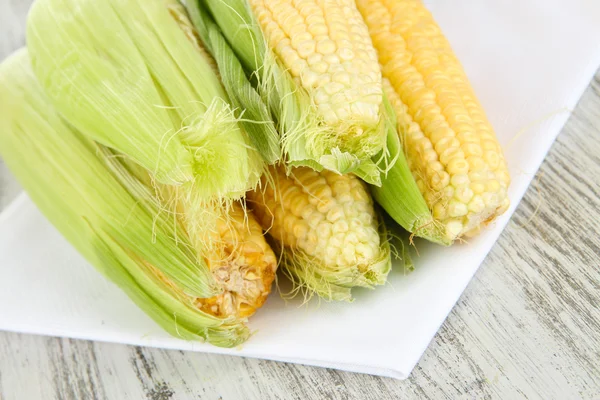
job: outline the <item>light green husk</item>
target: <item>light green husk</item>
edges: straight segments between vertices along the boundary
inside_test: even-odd
[[[264,168],[260,154],[252,148],[252,143],[240,126],[239,121],[209,57],[188,38],[180,23],[185,17],[175,0],[105,0],[37,0],[30,11],[27,27],[27,41],[35,74],[54,106],[70,123],[87,136],[130,157],[153,174],[157,182],[181,187],[194,195],[194,200],[230,198],[238,198],[256,185]],[[270,154],[272,145],[266,149],[258,148]]]
[[[170,214],[162,212],[150,189],[133,175],[111,151],[93,142],[62,120],[46,98],[32,71],[26,50],[21,50],[5,61],[0,68],[0,153],[5,162],[40,210],[71,244],[99,271],[115,283],[143,310],[168,332],[174,336],[189,340],[205,340],[217,346],[230,347],[240,344],[249,337],[249,331],[242,321],[232,318],[220,319],[202,312],[194,304],[194,299],[214,296],[220,290],[202,259],[199,259],[184,230]],[[169,277],[169,283],[160,274]]]
[[[243,67],[233,51],[212,19],[206,14],[206,10],[200,9],[195,2],[188,9],[192,20],[204,44],[216,61],[217,67],[224,86],[233,104],[239,109],[244,110],[242,123],[253,143],[268,164],[276,163],[280,158],[279,134],[272,119],[268,108],[246,75]]]
[[[193,22],[219,64],[226,63],[235,55],[269,110],[280,134],[283,151],[288,166],[308,166],[317,170],[327,169],[340,173],[354,173],[367,182],[376,185],[380,185],[380,168],[371,158],[386,145],[384,119],[377,127],[355,126],[353,122],[345,126],[328,126],[318,115],[315,105],[306,91],[295,82],[267,46],[265,38],[252,13],[246,0],[190,0],[187,4]],[[235,92],[239,87],[245,91],[245,85],[237,85],[239,74],[239,67],[236,62],[236,70],[219,67],[225,85],[230,93]],[[255,99],[249,96],[239,95],[242,106],[248,98],[250,105],[255,104]],[[359,137],[348,133],[358,128],[365,133]],[[224,49],[226,54],[221,58],[216,54]],[[220,29],[220,35],[215,26],[215,23]],[[214,42],[223,43],[215,46]]]

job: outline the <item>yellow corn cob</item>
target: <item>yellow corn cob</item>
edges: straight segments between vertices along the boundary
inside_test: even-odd
[[[385,168],[377,154],[386,155],[386,122],[380,66],[366,26],[353,0],[190,0],[187,4],[195,26],[219,65],[225,88],[240,100],[240,105],[256,103],[247,99],[248,91],[238,77],[242,74],[254,77],[256,92],[268,107],[270,119],[275,121],[285,161],[291,167],[308,166],[317,170],[327,169],[341,174],[352,173],[371,184],[381,186],[381,170]],[[234,54],[239,58],[240,64],[229,61],[229,54]]]
[[[208,298],[196,298],[192,301],[200,310],[219,318],[246,318],[252,315],[264,304],[271,289],[277,266],[277,260],[271,248],[266,241],[262,229],[251,212],[245,211],[239,203],[234,203],[228,212],[226,218],[221,218],[218,223],[218,230],[213,233],[211,249],[215,252],[207,257],[206,261],[217,284],[224,290],[221,294]],[[152,272],[179,294],[183,298],[189,298],[183,291],[156,268],[151,268]],[[202,243],[201,249],[206,249],[206,243]]]
[[[249,2],[260,24],[269,44],[291,73],[312,96],[321,115],[329,125],[343,124],[349,121],[363,121],[368,125],[377,125],[382,101],[381,72],[377,60],[377,55],[373,47],[366,27],[352,0],[325,1],[307,0],[282,1],[278,0],[250,0]]]
[[[266,241],[261,227],[251,212],[246,212],[239,203],[234,203],[228,213],[228,219],[219,219],[215,240],[219,245],[216,253],[208,258],[208,265],[217,283],[224,289],[223,293],[215,297],[207,299],[197,299],[198,306],[203,310],[215,316],[222,317],[234,316],[243,318],[251,315],[264,304],[270,291],[271,285],[275,277],[277,262],[275,255]]]
[[[451,241],[463,235],[472,235],[507,209],[509,205],[507,190],[510,180],[504,157],[496,137],[476,97],[460,64],[432,16],[420,0],[356,0],[357,5],[367,24],[374,45],[378,52],[384,78],[384,88],[397,114],[399,129],[412,173],[435,218],[445,226],[446,235]]]
[[[333,287],[370,286],[384,282],[390,263],[389,247],[386,238],[381,236],[373,202],[365,184],[353,175],[341,175],[328,171],[317,172],[307,167],[295,168],[288,177],[283,167],[272,167],[270,172],[275,181],[274,185],[265,184],[266,188],[262,191],[249,192],[247,196],[258,220],[264,229],[288,250],[288,259],[295,258],[287,267],[298,282],[302,285],[326,298],[347,299],[351,291]],[[333,292],[340,289],[341,296]]]

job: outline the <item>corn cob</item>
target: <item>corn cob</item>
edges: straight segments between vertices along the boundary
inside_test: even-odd
[[[186,218],[172,218],[181,210],[167,211],[152,191],[164,189],[167,185],[153,187],[146,171],[117,153],[93,142],[65,122],[52,107],[34,76],[26,50],[21,50],[0,65],[0,106],[4,112],[0,116],[0,152],[6,163],[41,211],[87,260],[128,294],[133,301],[168,332],[177,337],[192,340],[206,340],[215,345],[229,347],[237,345],[249,337],[249,331],[245,324],[246,318],[264,303],[274,277],[276,259],[252,214],[246,213],[238,203],[233,203],[230,209],[222,211],[213,239],[219,252],[208,258],[202,257],[205,243],[195,252],[196,242],[187,234]]]
[[[263,170],[263,162],[240,124],[214,68],[214,61],[201,49],[187,20],[176,0],[127,1],[111,0],[98,2],[91,0],[40,0],[35,2],[28,17],[27,40],[35,73],[54,106],[77,129],[97,142],[123,153],[152,173],[157,182],[187,190],[193,202],[209,199],[238,199],[258,182]],[[278,148],[277,137],[272,137],[275,142],[264,146]]]
[[[412,173],[435,219],[443,225],[447,239],[451,240],[475,234],[509,207],[507,192],[510,179],[502,151],[491,126],[474,93],[460,64],[432,16],[420,0],[356,0],[357,5],[367,24],[375,47],[378,51],[387,93],[395,109],[398,120],[398,128]]]
[[[197,298],[196,303],[200,309],[212,315],[223,318],[234,316],[241,318],[248,317],[264,304],[274,279],[277,266],[277,261],[273,252],[267,243],[263,234],[262,229],[252,212],[246,211],[239,202],[234,202],[217,222],[216,229],[208,239],[190,237],[191,241],[199,251],[200,256],[204,255],[209,268],[217,284],[224,289],[222,293],[210,298]],[[206,251],[208,242],[210,251]]]
[[[367,29],[353,1],[345,0],[326,2],[313,0],[299,1],[251,0],[195,0],[188,4],[194,23],[217,59],[217,63],[221,63],[215,54],[231,46],[248,74],[258,80],[257,90],[269,108],[281,135],[284,154],[289,166],[309,166],[317,170],[327,169],[340,173],[352,172],[370,183],[380,185],[380,168],[370,159],[385,148],[386,138],[380,68]],[[215,39],[222,34],[228,41],[224,44]],[[226,73],[222,73],[226,86],[235,91],[227,82]]]
[[[306,167],[294,168],[287,177],[285,168],[280,166],[270,168],[270,177],[274,183],[270,184],[265,181],[265,190],[248,192],[248,199],[260,224],[280,246],[285,266],[293,281],[310,293],[315,292],[324,299],[350,300],[350,289],[355,286],[371,287],[384,282],[391,265],[390,250],[386,235],[380,230],[380,222],[375,212],[373,203],[365,184],[354,175],[339,175],[330,171],[318,172]]]

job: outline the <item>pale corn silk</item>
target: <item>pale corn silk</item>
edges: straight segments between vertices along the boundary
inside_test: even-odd
[[[427,2],[462,63],[503,147],[513,180],[509,192],[511,207],[496,223],[467,245],[443,248],[418,242],[421,257],[415,259],[416,271],[406,276],[396,268],[390,273],[388,286],[358,293],[353,304],[331,303],[311,304],[306,308],[298,308],[294,302],[286,304],[276,296],[271,297],[249,325],[258,332],[240,349],[226,350],[195,342],[186,342],[168,336],[130,302],[122,292],[101,277],[83,261],[40,215],[26,198],[22,198],[0,217],[0,262],[3,278],[0,282],[0,329],[116,342],[272,359],[400,378],[406,378],[506,224],[559,131],[600,63],[600,4],[593,0],[548,3],[544,0],[523,0],[516,8],[508,2],[456,0]]]

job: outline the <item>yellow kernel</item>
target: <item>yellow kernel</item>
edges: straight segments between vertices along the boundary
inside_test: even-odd
[[[289,31],[289,36],[292,37],[306,32],[306,26],[303,24],[305,23],[299,23],[290,28]]]
[[[462,144],[461,148],[464,152],[466,157],[475,156],[481,156],[482,154],[482,150],[480,146],[478,144],[474,143],[466,143]]]
[[[341,48],[338,52],[338,54],[341,59],[345,61],[349,61],[353,59],[355,56],[354,52],[351,49],[347,48]]]
[[[485,150],[489,150],[498,152],[498,146],[496,141],[494,140],[484,140],[482,144],[483,149]]]
[[[303,86],[308,87],[316,87],[320,75],[310,70],[307,69],[303,71],[301,79],[302,81]]]
[[[423,179],[416,179],[416,182],[420,192],[423,193],[426,191],[427,187]]]
[[[442,191],[442,195],[445,197],[443,198],[452,198],[454,194],[454,187],[449,185],[450,186],[446,186]]]
[[[459,202],[455,200],[451,200],[448,206],[448,216],[453,217],[460,217],[466,215],[468,212],[468,208],[466,204]]]
[[[319,225],[320,222],[324,219],[324,215],[322,213],[318,212],[311,214],[307,221],[310,227],[313,228]]]
[[[487,191],[497,193],[500,189],[500,185],[498,181],[496,180],[491,180],[487,182]]]
[[[300,76],[301,72],[307,67],[307,64],[305,60],[298,58],[294,63],[290,65],[290,69],[291,73],[295,76]],[[294,54],[297,58],[298,57],[295,52]]]
[[[421,156],[423,164],[428,164],[437,161],[438,157],[437,153],[433,149],[429,148],[425,150],[424,149],[422,156]],[[429,143],[429,141],[426,142]]]
[[[348,232],[349,228],[347,221],[346,221],[342,219],[334,223],[332,230],[333,233],[336,234]]]
[[[335,82],[331,82],[326,85],[325,86],[324,88],[327,93],[327,94],[332,95],[344,89],[344,87],[342,84]]]
[[[461,221],[456,220],[452,220],[446,223],[446,236],[452,240],[456,239],[461,233],[463,229],[463,225]]]
[[[328,31],[327,27],[324,23],[320,22],[315,22],[308,25],[308,31],[315,37],[319,35],[327,35]]]
[[[457,187],[461,187],[467,185],[469,182],[469,176],[466,174],[456,174],[451,177],[451,185],[456,188]]]
[[[485,204],[481,196],[479,195],[478,195],[473,196],[473,197],[469,203],[468,207],[470,212],[477,213],[481,213],[485,208]]]
[[[476,156],[471,156],[467,158],[467,161],[471,171],[481,171],[485,169],[486,167],[484,160],[480,157]]]
[[[466,204],[467,203],[471,200],[474,194],[472,190],[468,187],[458,187],[460,188],[455,188],[454,198],[458,200],[458,201]]]
[[[482,194],[482,198],[486,206],[486,207],[491,208],[496,207],[496,206],[498,202],[496,193],[492,193],[486,192]]]
[[[448,162],[447,167],[448,172],[453,175],[460,174],[467,174],[469,170],[469,165],[465,159],[459,157],[455,157]]]
[[[305,59],[315,52],[315,42],[312,40],[306,40],[298,44],[297,49],[298,53],[300,57]]]
[[[459,141],[455,138],[451,136],[447,137],[443,137],[436,141],[435,139],[431,139],[434,144],[435,142],[435,148],[439,155],[443,153],[447,150],[451,148],[458,148],[459,146]],[[452,131],[448,130],[442,129],[441,131],[451,132]]]
[[[305,222],[303,221],[298,221],[294,226],[293,230],[294,234],[294,235],[297,239],[301,239],[305,237],[306,236],[309,229]]]
[[[319,41],[316,46],[316,51],[324,55],[331,54],[335,52],[336,50],[336,43],[329,39],[325,39],[320,41]]]
[[[446,208],[442,202],[437,202],[433,207],[433,217],[438,220],[440,220],[446,218],[447,211]]]
[[[448,173],[447,173],[443,171],[441,172],[437,172],[432,175],[430,179],[430,183],[433,190],[438,191],[448,185],[450,181],[450,177]]]
[[[481,194],[486,190],[486,186],[484,183],[480,182],[471,182],[470,187],[476,195],[477,194]]]
[[[484,181],[486,180],[488,176],[487,171],[472,171],[468,174],[471,181]]]
[[[439,193],[438,193],[434,191],[430,190],[424,193],[426,194],[424,195],[426,203],[429,205],[435,204],[439,199]]]
[[[495,151],[486,151],[486,152],[484,156],[486,161],[491,169],[495,169],[499,166],[500,162],[500,158],[497,152]]]
[[[350,85],[351,81],[351,78],[349,74],[345,72],[339,72],[334,74],[332,78],[333,82],[342,83],[340,84]]]
[[[335,207],[331,209],[330,209],[326,216],[327,220],[333,223],[341,219],[344,215],[344,213],[343,208],[339,207]]]
[[[459,148],[450,148],[444,151],[445,152],[440,153],[439,158],[442,163],[442,164],[447,165],[450,160],[455,157],[464,158],[465,158],[464,155],[463,151]]]

